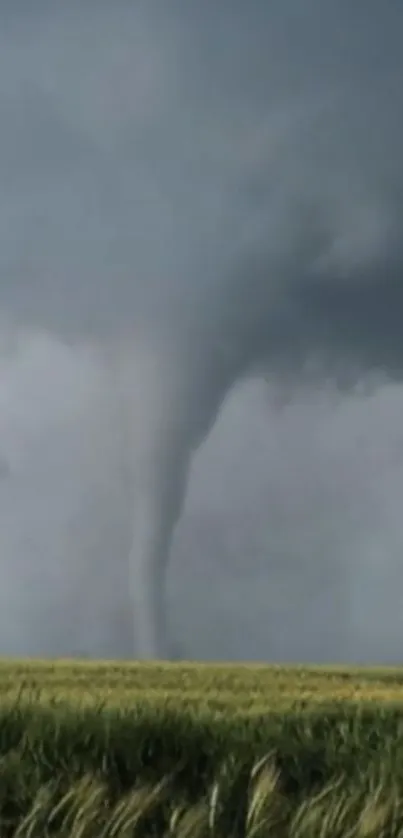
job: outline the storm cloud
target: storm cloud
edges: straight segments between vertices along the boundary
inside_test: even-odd
[[[262,420],[269,438],[281,422],[288,428],[280,459],[271,451],[271,489],[263,478],[252,508],[275,506],[275,497],[303,496],[310,479],[316,487],[305,513],[311,520],[311,536],[287,540],[290,523],[283,521],[283,548],[273,549],[275,522],[266,512],[271,546],[260,546],[267,588],[267,615],[276,568],[292,567],[290,579],[301,578],[298,565],[283,557],[310,553],[309,539],[321,529],[321,480],[340,480],[344,490],[330,492],[327,509],[338,509],[338,523],[312,552],[310,586],[326,566],[330,590],[337,567],[342,580],[333,621],[336,626],[343,608],[357,614],[354,572],[358,533],[370,527],[363,511],[351,530],[343,497],[346,478],[315,446],[322,424],[337,436],[330,413],[319,410],[314,390],[327,391],[331,380],[343,395],[346,416],[357,399],[363,428],[371,399],[394,399],[403,364],[401,317],[403,294],[401,227],[403,206],[401,152],[403,138],[401,37],[403,13],[398,3],[311,0],[302,6],[295,0],[208,3],[148,2],[51,5],[4,7],[0,51],[0,179],[0,306],[5,333],[4,369],[22,375],[18,359],[34,357],[47,382],[50,370],[64,393],[64,376],[74,367],[69,405],[87,403],[88,439],[82,414],[59,408],[53,420],[55,444],[41,498],[52,495],[59,480],[59,505],[64,514],[75,493],[66,487],[67,429],[99,453],[76,467],[83,484],[85,469],[94,494],[97,469],[121,483],[121,462],[130,490],[101,501],[111,517],[109,549],[82,547],[91,569],[110,564],[115,535],[124,569],[133,527],[132,596],[146,633],[140,642],[146,655],[158,645],[149,622],[150,610],[163,611],[161,585],[174,528],[185,505],[191,459],[220,416],[228,423],[221,444],[215,428],[199,463],[213,444],[223,451],[231,435],[231,404],[243,399],[251,428]],[[191,580],[210,565],[223,568],[225,549],[213,543],[202,550],[194,517],[185,510],[182,528]],[[282,496],[281,476],[289,472],[291,438],[301,439],[305,399],[317,432],[307,449],[325,476],[312,478],[303,455],[304,480],[292,475]],[[292,401],[281,417],[249,396],[248,384],[232,392],[243,377],[263,375],[269,394],[274,386]],[[49,407],[64,402],[43,384],[39,424],[27,415],[19,439],[32,438],[38,472]],[[20,504],[17,477],[17,442],[1,492],[19,519],[29,499]],[[58,538],[60,578],[77,546],[61,533]],[[314,648],[320,617],[315,628],[306,629],[307,642],[295,654],[316,657],[328,652]],[[298,606],[286,595],[289,628],[299,624]],[[252,579],[252,544],[242,546],[247,579]],[[10,548],[28,564],[36,561],[28,545],[15,547]],[[332,656],[350,644],[333,638],[327,648]],[[380,392],[359,398],[359,388],[365,380]],[[234,556],[225,589],[236,590]],[[228,511],[236,507],[232,487],[225,481]],[[361,511],[360,480],[349,500]],[[52,527],[44,512],[38,542]],[[283,642],[276,654],[292,656],[292,643]],[[236,644],[240,655],[255,656],[250,645]],[[241,626],[242,604],[235,601],[232,612]],[[244,489],[245,523],[253,517]],[[104,514],[99,511],[88,524],[96,529]],[[197,643],[198,654],[208,654],[207,643]],[[365,585],[364,560],[356,570]],[[351,485],[354,470],[344,461]],[[246,467],[239,459],[239,483]],[[350,447],[345,437],[338,456]],[[323,566],[323,553],[335,555]],[[231,529],[223,513],[221,526]]]

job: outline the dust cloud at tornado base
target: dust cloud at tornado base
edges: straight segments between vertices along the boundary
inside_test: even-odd
[[[3,12],[0,87],[3,131],[0,140],[3,194],[0,206],[0,307],[5,326],[19,329],[19,350],[5,347],[2,384],[2,542],[4,647],[24,652],[57,654],[87,647],[93,654],[130,653],[127,576],[131,537],[138,571],[131,593],[143,614],[143,650],[157,650],[150,605],[162,579],[177,518],[167,586],[173,635],[193,646],[183,654],[293,658],[392,658],[401,636],[392,594],[399,589],[399,385],[403,355],[401,312],[403,308],[402,222],[401,12],[396,4],[310,1],[304,15],[296,0],[248,3],[216,6],[149,3],[71,5],[68,13],[45,3]],[[295,392],[285,410],[277,412],[256,395],[265,385],[244,384],[228,396],[237,379],[258,369]],[[354,382],[375,368],[383,385],[366,398],[347,394]],[[322,390],[330,375],[341,394],[336,402]],[[131,506],[127,482],[136,475],[137,501]],[[114,390],[113,374],[123,364],[123,385]],[[306,373],[309,385],[316,377],[317,391],[300,386]],[[185,474],[191,464],[188,494]]]

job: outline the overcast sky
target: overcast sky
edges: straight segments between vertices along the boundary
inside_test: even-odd
[[[403,125],[401,107],[403,11],[399,2],[330,0],[258,0],[222,2],[118,2],[4,5],[0,10],[0,310],[3,333],[0,362],[0,454],[4,460],[0,493],[0,653],[46,655],[83,651],[97,656],[127,653],[126,551],[128,538],[121,442],[113,399],[99,346],[127,334],[136,399],[143,401],[138,356],[144,341],[168,332],[185,351],[195,309],[202,324],[221,323],[218,313],[233,305],[236,323],[249,293],[266,312],[273,297],[270,374],[282,376],[282,357],[293,345],[342,358],[341,384],[350,376],[349,351],[363,368],[382,370],[382,383],[370,392],[334,393],[322,377],[314,390],[295,391],[284,408],[277,407],[271,384],[256,378],[235,387],[224,404],[217,424],[194,460],[184,513],[176,532],[169,572],[169,607],[172,632],[187,656],[311,660],[399,661],[403,628],[400,605],[403,582],[403,449],[401,372],[403,353],[400,324]],[[256,254],[272,278],[261,286],[250,269]],[[242,292],[231,279],[241,265]],[[347,320],[337,319],[335,312],[353,312]]]

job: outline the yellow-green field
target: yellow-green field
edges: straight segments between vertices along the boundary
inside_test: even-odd
[[[294,708],[338,702],[403,703],[403,669],[367,669],[328,667],[289,667],[258,665],[213,665],[189,663],[159,664],[142,664],[119,662],[64,661],[0,661],[0,702],[14,701],[16,696],[53,703],[60,701],[83,705],[131,706],[139,702],[149,704],[212,711],[216,714],[238,714],[271,710],[283,711]]]
[[[0,838],[166,838],[312,838],[403,838],[403,669],[369,669],[240,665],[150,664],[76,661],[8,661],[0,662]]]

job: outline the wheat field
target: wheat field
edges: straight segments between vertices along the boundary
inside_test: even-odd
[[[337,702],[398,704],[403,701],[403,668],[380,668],[364,669],[349,667],[292,666],[288,667],[250,664],[239,665],[184,663],[156,664],[125,662],[93,662],[72,660],[34,661],[0,661],[0,703],[14,701],[16,697],[39,700],[44,703],[67,702],[72,705],[90,705],[126,706],[145,702],[158,706],[167,706],[212,711],[216,714],[234,715],[315,707]]]
[[[151,664],[76,661],[0,661],[0,838],[230,838],[403,838],[403,670],[259,665]]]

